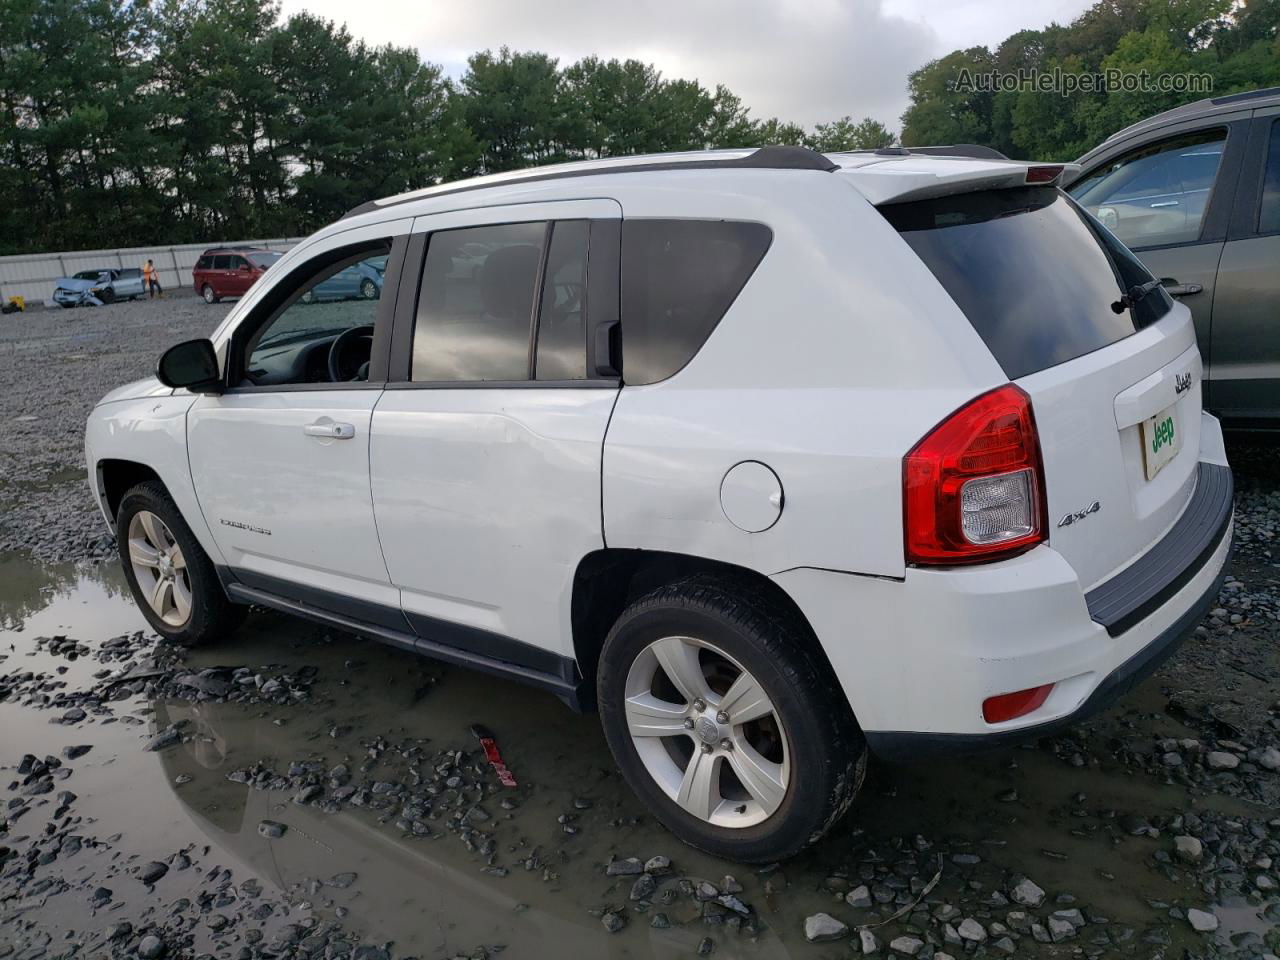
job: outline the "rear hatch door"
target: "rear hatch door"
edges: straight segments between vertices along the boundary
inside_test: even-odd
[[[975,179],[976,191],[951,182],[945,194],[880,204],[879,208],[945,287],[1009,377],[1031,396],[1044,463],[1050,545],[1069,561],[1086,591],[1145,553],[1174,524],[1194,490],[1199,449],[1201,365],[1189,312],[1170,298],[1126,248],[1063,193],[1052,186],[997,186]]]

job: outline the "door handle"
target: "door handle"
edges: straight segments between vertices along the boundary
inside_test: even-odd
[[[331,422],[317,422],[304,426],[304,433],[309,436],[330,439],[349,439],[355,436],[355,426],[349,423]]]
[[[1179,205],[1179,201],[1172,200],[1161,202],[1152,203],[1148,206],[1151,208],[1159,208]]]
[[[1175,297],[1187,296],[1197,294],[1203,291],[1203,285],[1196,283],[1189,283],[1183,284],[1178,282],[1173,278],[1162,278],[1161,282],[1166,292]]]

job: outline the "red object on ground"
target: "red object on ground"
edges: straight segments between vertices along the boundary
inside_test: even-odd
[[[495,739],[490,731],[481,725],[477,724],[472,726],[472,732],[478,739],[489,763],[494,769],[500,781],[504,786],[513,788],[517,786],[515,778],[503,761]]]

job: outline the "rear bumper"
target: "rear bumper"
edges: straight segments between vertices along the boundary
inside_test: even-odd
[[[774,578],[798,604],[817,634],[874,753],[889,760],[912,760],[1005,745],[1046,735],[1103,709],[1156,669],[1195,628],[1217,597],[1230,553],[1232,534],[1232,483],[1222,455],[1216,422],[1207,417],[1196,493],[1173,528],[1140,559],[1086,594],[1068,562],[1047,544],[1011,560],[983,566],[945,570],[909,568],[902,582],[814,570],[791,570]],[[995,725],[985,722],[981,705],[988,697],[1054,683],[1046,703],[1028,715]]]

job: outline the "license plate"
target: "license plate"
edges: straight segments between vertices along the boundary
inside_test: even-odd
[[[1146,479],[1151,480],[1169,462],[1175,457],[1181,445],[1181,433],[1177,422],[1176,407],[1172,406],[1141,423],[1141,437],[1143,444],[1144,462]]]

